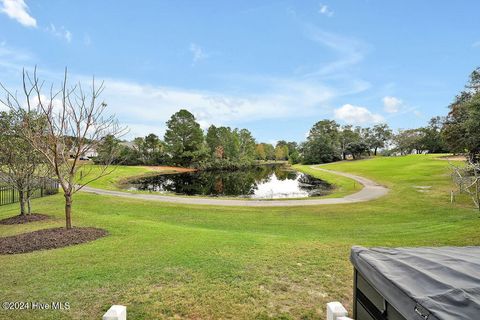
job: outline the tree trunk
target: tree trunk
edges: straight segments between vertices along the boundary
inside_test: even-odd
[[[19,192],[20,211],[20,215],[23,216],[25,215],[25,195],[23,190],[19,190],[18,192]]]
[[[27,190],[27,196],[26,200],[27,206],[27,214],[31,215],[31,191],[29,190]]]
[[[72,228],[71,221],[71,215],[72,199],[72,195],[70,194],[65,194],[65,209],[66,225],[66,229],[70,229]]]
[[[375,147],[374,152],[375,157],[377,154],[377,147]]]

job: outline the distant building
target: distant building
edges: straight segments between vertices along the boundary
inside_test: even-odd
[[[89,160],[92,158],[97,157],[98,155],[98,153],[96,149],[94,148],[89,148],[89,150],[88,150],[82,154],[80,154],[80,159]],[[69,152],[69,156],[70,158],[74,158],[77,152],[76,148],[72,148]]]

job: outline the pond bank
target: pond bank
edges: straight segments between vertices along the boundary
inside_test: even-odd
[[[151,192],[163,195],[188,196],[227,197],[254,199],[291,199],[324,196],[330,195],[336,188],[331,184],[323,179],[298,170],[294,170],[284,164],[271,164],[269,165],[258,165],[239,170],[201,170],[194,172],[187,172],[175,174],[168,174],[150,175],[138,178],[130,179],[120,186],[120,191]]]
[[[319,168],[315,166],[311,166],[312,169],[338,175],[352,179],[363,185],[365,187],[358,192],[339,198],[306,199],[302,200],[245,200],[221,199],[192,197],[172,196],[167,196],[155,194],[132,193],[126,192],[100,189],[89,187],[82,188],[82,191],[96,194],[135,199],[164,202],[185,204],[202,205],[235,206],[260,207],[273,207],[296,206],[318,205],[337,204],[344,204],[362,202],[373,200],[382,197],[388,193],[389,189],[369,179],[359,176],[347,173]]]

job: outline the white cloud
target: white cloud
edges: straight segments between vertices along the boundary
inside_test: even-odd
[[[196,117],[202,128],[206,128],[210,124],[234,126],[260,120],[291,119],[298,117],[316,117],[320,114],[324,115],[328,113],[333,100],[338,97],[352,94],[364,90],[368,85],[350,78],[346,81],[341,83],[330,83],[319,77],[298,76],[293,78],[284,78],[253,75],[230,75],[224,77],[226,82],[233,82],[242,87],[255,89],[242,92],[229,93],[224,91],[205,91],[144,84],[112,78],[96,77],[105,80],[106,87],[102,98],[109,105],[108,112],[115,114],[121,123],[130,125],[132,130],[126,138],[132,138],[137,135],[144,135],[150,131],[160,135],[164,131],[165,123],[173,113],[182,108],[190,110]],[[9,50],[0,46],[0,73],[9,72],[9,81],[15,81],[21,73],[22,67],[32,70],[34,59],[23,61],[17,61],[13,53],[7,52],[6,59],[12,61],[8,65],[2,63],[2,50]],[[40,77],[48,82],[52,82],[58,85],[62,80],[61,73],[48,70],[38,70]],[[69,74],[70,85],[81,80],[86,90],[92,78],[81,75]],[[17,88],[21,88],[20,84],[12,82]]]
[[[322,45],[330,49],[336,53],[338,57],[337,59],[322,66],[317,70],[307,75],[316,76],[332,75],[339,76],[339,71],[346,71],[349,73],[348,77],[351,77],[351,67],[362,61],[365,55],[369,49],[367,44],[362,41],[352,38],[343,36],[335,33],[324,31],[313,25],[306,25],[307,36],[313,41]]]
[[[173,113],[182,108],[190,110],[196,117],[202,128],[207,128],[210,124],[234,126],[260,120],[291,119],[298,117],[315,117],[321,114],[326,115],[334,98],[363,90],[364,86],[355,82],[351,83],[346,83],[340,88],[332,86],[325,82],[314,78],[282,78],[251,75],[247,76],[236,75],[225,77],[225,81],[233,81],[238,84],[243,83],[249,88],[256,88],[252,91],[230,93],[223,91],[205,91],[144,84],[112,78],[96,77],[105,80],[106,87],[102,97],[108,105],[108,113],[115,114],[121,123],[131,126],[131,131],[126,138],[131,138],[151,132],[161,135],[164,131],[165,123]],[[7,79],[12,79],[11,85],[21,89],[21,84],[15,81],[21,73],[22,67],[32,70],[33,66],[33,59],[20,62],[15,60],[8,64],[2,64],[2,47],[0,47],[0,72],[11,74]],[[48,82],[52,82],[57,85],[62,81],[61,73],[48,70],[38,70],[40,77]],[[91,82],[91,77],[75,74],[69,74],[69,84],[81,81],[86,90]],[[8,52],[6,57],[9,61],[14,57]]]
[[[20,49],[8,46],[6,41],[2,41],[0,44],[0,66],[2,69],[0,72],[2,74],[2,78],[0,81],[5,81],[5,79],[11,79],[16,77],[25,65],[31,61],[33,57],[30,53]]]
[[[336,119],[341,120],[349,124],[357,124],[378,123],[384,121],[384,119],[381,115],[373,113],[365,107],[350,105],[352,104],[346,104],[341,107],[334,110],[334,115]]]
[[[53,107],[53,112],[56,113],[60,112],[62,109],[63,103],[62,105],[62,100],[58,98],[54,98],[52,99],[48,96],[42,93],[39,97],[34,95],[30,99],[30,107],[33,109],[39,108],[42,103],[45,107],[50,105],[50,103]],[[24,107],[27,108],[28,104],[26,99],[25,98]]]
[[[205,120],[198,120],[198,122],[201,128],[204,130],[208,129],[210,125],[214,124],[213,123]],[[219,125],[218,123],[217,125]]]
[[[142,129],[154,126],[158,130],[163,130],[165,123],[173,113],[182,108],[188,109],[195,115],[202,128],[206,128],[213,123],[219,125],[230,125],[237,121],[246,122],[264,119],[295,117],[302,110],[301,115],[307,115],[322,109],[335,94],[332,89],[309,83],[284,80],[271,80],[272,90],[268,93],[236,95],[223,93],[192,90],[177,88],[144,85],[112,79],[105,79],[106,87],[103,97],[110,107],[109,110],[117,115],[120,121],[127,123],[137,123],[145,126],[136,128]],[[83,81],[89,81],[86,77]],[[129,136],[134,136],[132,132]]]
[[[327,5],[323,4],[320,4],[319,13],[325,15],[329,17],[332,17],[334,13],[334,11],[330,9]]]
[[[10,18],[15,20],[24,26],[29,27],[37,27],[36,19],[31,16],[28,12],[28,7],[24,1],[25,0],[0,0],[3,6],[0,11],[10,17]]]
[[[68,30],[66,30],[64,34],[65,38],[67,41],[67,42],[71,42],[72,38],[72,35],[70,31]]]
[[[403,101],[395,97],[391,96],[386,96],[382,99],[383,103],[385,112],[390,113],[395,113],[399,112],[402,105],[403,105]]]
[[[128,132],[126,137],[121,137],[128,139],[136,137],[140,137],[145,136],[151,133],[153,133],[162,138],[165,132],[164,127],[165,126],[138,124],[140,123],[130,123],[126,122],[128,123],[123,123],[121,124],[127,126],[129,131]]]
[[[28,7],[24,0],[0,0],[0,3],[4,5],[0,8],[0,12],[5,14],[11,18],[15,20],[24,26],[37,28],[37,23],[36,19],[31,16],[28,12]],[[52,22],[49,26],[44,29],[55,36],[63,39],[70,43],[73,36],[71,32],[63,26],[57,28]]]
[[[191,43],[189,49],[193,56],[192,59],[193,59],[192,64],[196,64],[198,62],[207,58],[208,58],[208,54],[198,45],[194,43]]]
[[[52,23],[51,22],[50,26],[45,28],[46,31],[50,33],[56,37],[63,39],[69,43],[72,41],[72,37],[73,37],[72,33],[63,26],[62,26],[59,28],[58,28]]]

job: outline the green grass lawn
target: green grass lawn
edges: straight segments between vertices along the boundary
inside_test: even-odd
[[[265,208],[223,207],[176,205],[79,193],[74,200],[73,223],[78,226],[93,226],[107,229],[111,235],[93,242],[67,248],[1,257],[0,301],[68,301],[72,305],[70,311],[0,311],[0,318],[19,319],[99,319],[111,304],[127,304],[129,319],[187,318],[193,319],[224,318],[257,319],[324,319],[325,303],[338,299],[350,308],[352,296],[352,269],[348,258],[351,245],[376,246],[413,246],[480,245],[480,221],[478,213],[466,199],[451,206],[449,194],[451,187],[447,162],[423,155],[395,158],[379,158],[326,165],[327,169],[356,173],[375,180],[392,188],[387,196],[371,202],[343,205]],[[54,221],[33,223],[23,226],[0,226],[0,235],[4,236],[44,228],[63,225],[62,195],[34,200],[34,211],[53,215]],[[17,213],[16,205],[0,206],[0,219]],[[419,189],[418,186],[432,186],[431,189]]]
[[[155,174],[161,173],[163,171],[156,171],[148,167],[144,166],[113,166],[108,170],[113,170],[111,173],[96,180],[88,185],[92,187],[105,189],[112,190],[120,190],[118,184],[123,180],[129,177],[144,176],[144,175]],[[101,173],[101,167],[87,164],[84,168],[79,170],[79,175],[81,174],[80,171],[90,172],[92,177]],[[83,181],[87,180],[86,177]]]
[[[327,172],[314,169],[309,165],[300,165],[298,164],[293,166],[294,169],[312,176],[318,178],[325,180],[334,185],[335,190],[330,194],[321,198],[327,198],[336,197],[334,198],[342,197],[359,191],[364,187],[355,180]]]

